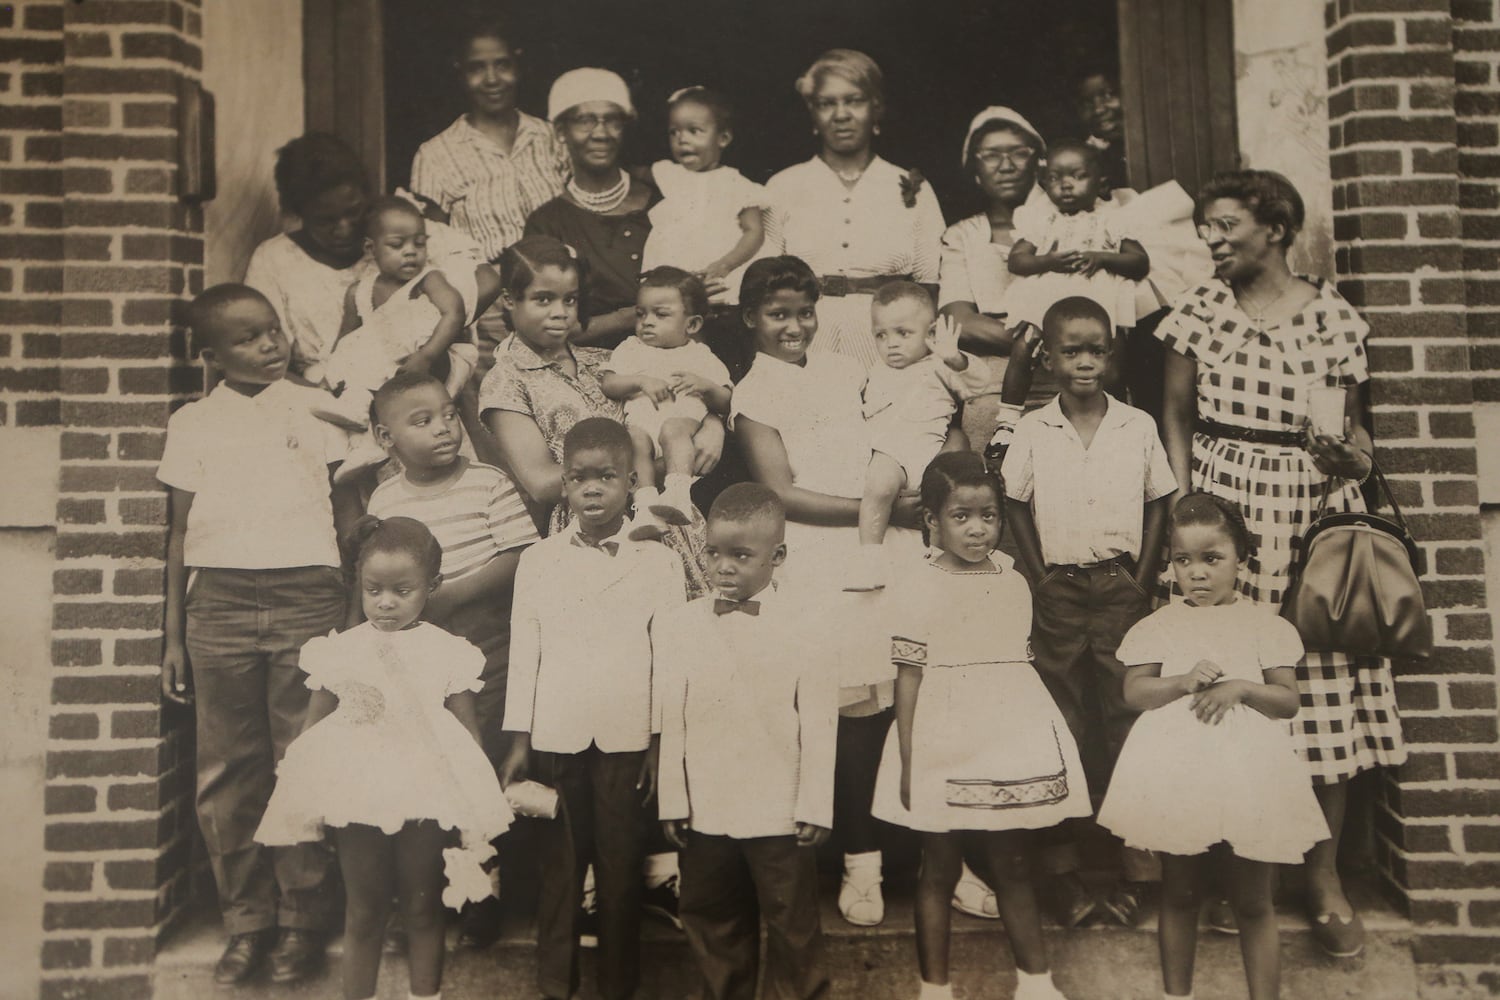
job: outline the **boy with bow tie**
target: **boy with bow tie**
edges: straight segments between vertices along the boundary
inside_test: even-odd
[[[653,703],[652,623],[661,613],[685,602],[684,572],[678,556],[660,543],[631,541],[622,528],[634,476],[632,441],[623,425],[605,418],[588,418],[577,423],[564,438],[563,493],[575,518],[568,527],[525,550],[517,567],[504,729],[514,735],[510,751],[498,770],[502,786],[531,777],[558,790],[561,804],[554,831],[542,841],[538,922],[538,980],[543,996],[565,1000],[579,991],[577,917],[587,866],[594,863],[599,917],[598,978],[604,1000],[624,1000],[639,987],[641,878],[647,828],[644,807],[655,797],[659,729]]]
[[[662,614],[653,628],[661,728],[660,815],[667,838],[681,850],[680,916],[710,1000],[748,1000],[756,994],[760,918],[765,920],[768,935],[763,997],[790,1000],[822,995],[828,983],[823,964],[814,851],[830,834],[837,717],[837,679],[821,646],[816,611],[778,591],[771,577],[786,558],[784,507],[773,491],[757,483],[730,486],[716,501],[708,517],[706,552],[717,593]]]

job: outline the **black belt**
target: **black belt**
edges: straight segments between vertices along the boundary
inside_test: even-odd
[[[855,277],[835,274],[819,276],[822,295],[833,297],[840,297],[856,294],[872,294],[881,286],[891,281],[900,280],[911,280],[911,274],[896,274],[865,277]]]
[[[1255,429],[1226,424],[1208,418],[1200,417],[1197,422],[1196,431],[1211,437],[1222,438],[1248,443],[1293,448],[1305,447],[1305,436],[1302,432]]]

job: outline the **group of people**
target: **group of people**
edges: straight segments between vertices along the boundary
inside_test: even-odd
[[[471,108],[417,152],[410,192],[373,198],[355,155],[329,135],[303,135],[278,153],[281,204],[301,225],[258,248],[243,283],[210,287],[189,308],[193,342],[218,384],[172,416],[159,472],[171,501],[163,694],[197,711],[197,809],[230,937],[215,978],[241,984],[269,962],[273,980],[292,983],[316,970],[332,918],[333,845],[345,892],[343,996],[372,997],[396,901],[414,998],[440,995],[446,906],[463,909],[461,944],[487,946],[518,857],[538,871],[537,987],[558,1000],[578,993],[580,946],[595,943],[600,995],[624,999],[639,989],[641,912],[663,913],[683,929],[710,998],[826,996],[814,852],[832,836],[842,855],[838,910],[854,925],[882,922],[885,824],[913,830],[922,848],[915,906],[920,997],[948,997],[950,909],[1003,920],[1023,998],[1057,997],[1040,920],[1136,922],[1159,882],[1163,995],[1190,997],[1198,917],[1239,934],[1252,998],[1278,995],[1275,865],[1305,862],[1308,916],[1330,954],[1358,954],[1363,934],[1335,867],[1350,776],[1404,758],[1387,662],[1306,650],[1277,611],[1323,481],[1352,510],[1374,459],[1360,402],[1366,325],[1329,284],[1293,274],[1286,257],[1304,218],[1300,196],[1281,176],[1252,170],[1215,177],[1185,209],[1181,189],[1126,190],[1118,171],[1119,104],[1103,76],[1081,81],[1082,108],[1100,135],[1050,144],[1013,108],[986,107],[963,137],[962,160],[989,208],[947,228],[931,186],[874,154],[884,108],[882,72],[864,53],[831,49],[797,81],[820,148],[759,186],[721,160],[734,138],[732,101],[698,85],[670,97],[670,160],[633,172],[618,162],[635,111],[625,81],[600,68],[568,71],[552,84],[545,122],[515,107],[521,54],[500,25],[478,24],[460,40],[456,61]],[[1343,389],[1343,426],[1310,425],[1309,397]],[[1083,850],[1105,830],[1104,880],[1082,878]],[[992,439],[967,440],[964,408],[994,412]],[[1167,348],[1160,370],[1138,364],[1151,337]]]

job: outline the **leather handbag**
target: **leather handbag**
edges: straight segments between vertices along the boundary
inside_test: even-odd
[[[1378,488],[1371,504],[1378,507],[1380,494],[1384,494],[1392,517],[1371,513],[1327,511],[1335,476],[1326,481],[1315,516],[1303,535],[1299,565],[1282,606],[1282,615],[1295,625],[1307,650],[1426,661],[1432,652],[1433,635],[1418,578],[1425,573],[1425,556],[1415,541],[1377,464],[1370,469]]]

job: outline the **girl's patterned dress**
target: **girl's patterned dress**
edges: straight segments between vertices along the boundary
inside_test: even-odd
[[[1310,277],[1318,296],[1296,316],[1261,329],[1240,309],[1228,285],[1215,281],[1197,288],[1180,299],[1154,332],[1168,347],[1195,362],[1198,416],[1237,428],[1300,433],[1308,415],[1307,390],[1314,386],[1353,386],[1369,379],[1364,343],[1369,327],[1329,283]],[[1288,586],[1302,536],[1315,511],[1325,480],[1304,448],[1249,443],[1197,431],[1192,438],[1192,487],[1237,502],[1250,528],[1254,549],[1237,589],[1251,601],[1279,609]],[[1330,784],[1377,765],[1392,766],[1404,763],[1405,754],[1388,659],[1310,652],[1295,666],[1302,709],[1291,724],[1315,783]],[[1364,511],[1363,498],[1354,482],[1337,483],[1329,504],[1334,509]]]

